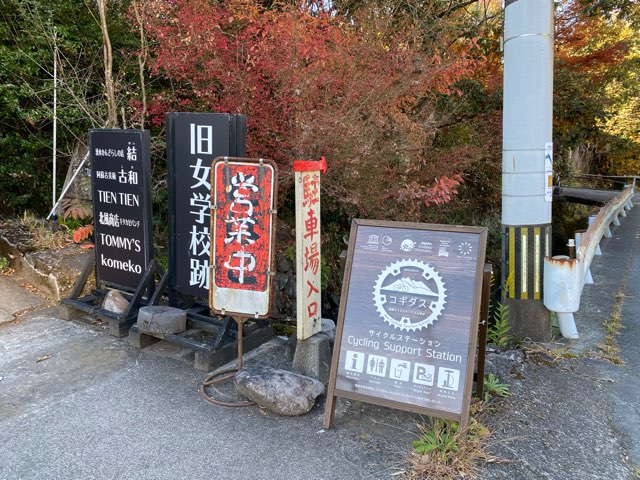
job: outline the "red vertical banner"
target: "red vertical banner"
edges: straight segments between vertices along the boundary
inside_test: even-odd
[[[296,202],[296,244],[297,312],[297,338],[302,341],[321,331],[321,268],[320,205],[320,174],[326,170],[326,162],[323,156],[320,161],[294,161]]]
[[[210,308],[217,313],[262,318],[268,316],[270,310],[274,247],[275,217],[275,202],[277,170],[275,164],[269,160],[219,157],[214,160],[211,171],[212,199],[211,229],[212,233],[211,252]]]

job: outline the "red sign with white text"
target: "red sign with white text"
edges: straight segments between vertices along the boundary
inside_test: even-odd
[[[212,228],[213,232],[212,259],[214,270],[212,277],[212,287],[216,293],[212,294],[211,308],[246,314],[253,316],[265,314],[264,308],[256,309],[257,293],[267,292],[267,312],[270,289],[270,274],[273,248],[272,241],[272,234],[274,226],[274,212],[275,168],[270,162],[239,159],[216,159],[212,169],[213,203]],[[246,292],[245,297],[239,292]]]

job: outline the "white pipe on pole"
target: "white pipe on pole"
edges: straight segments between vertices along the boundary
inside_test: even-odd
[[[53,98],[53,157],[52,202],[55,211],[56,201],[56,191],[57,187],[56,183],[57,171],[57,59],[58,55],[57,46],[57,30],[54,26],[54,33],[53,37],[54,41],[54,75]]]

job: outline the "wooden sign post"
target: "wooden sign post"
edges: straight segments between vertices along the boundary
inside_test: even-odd
[[[332,428],[336,396],[458,421],[465,428],[468,418],[473,378],[487,233],[486,228],[355,220],[352,226],[337,327],[323,428]]]
[[[321,257],[320,234],[320,174],[326,172],[326,162],[323,156],[320,161],[305,161],[299,160],[294,162],[296,210],[296,242],[297,340],[304,340],[321,331]]]

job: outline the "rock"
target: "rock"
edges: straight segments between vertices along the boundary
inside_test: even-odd
[[[76,281],[89,257],[93,255],[93,252],[88,252],[74,245],[62,249],[44,250],[27,253],[21,258],[20,267],[21,274],[26,280],[58,300],[65,298],[70,294]],[[88,283],[94,282],[93,277]]]
[[[285,292],[288,297],[292,299],[296,299],[296,277],[294,276],[290,276],[285,288]]]
[[[323,336],[327,338],[329,342],[330,349],[332,348],[335,341],[336,331],[336,326],[333,320],[329,319],[321,318],[321,331],[315,335],[319,336]],[[288,357],[293,360],[295,355],[298,340],[297,339],[297,335],[295,332],[289,336],[288,341],[286,348],[286,352]],[[312,377],[316,378],[313,374]]]
[[[321,318],[321,333],[326,336],[329,340],[331,347],[334,343],[336,334],[336,325],[333,320],[329,319]]]
[[[524,353],[520,350],[511,350],[500,353],[487,353],[485,363],[485,370],[486,374],[493,373],[500,381],[507,381],[508,378],[515,375],[522,374],[524,367]]]
[[[277,262],[277,270],[280,272],[285,273],[290,271],[291,269],[291,263],[282,252],[278,254],[276,258]]]
[[[293,368],[295,372],[305,375],[320,381],[324,384],[328,383],[331,361],[331,349],[329,340],[326,335],[319,333],[305,340],[298,340],[293,358]]]
[[[288,416],[302,415],[309,412],[315,404],[316,398],[324,393],[325,389],[321,382],[289,371],[257,366],[243,368],[235,376],[235,384],[238,392],[259,405],[277,414]]]
[[[275,285],[277,290],[280,291],[284,290],[286,286],[289,279],[289,277],[285,274],[281,273],[277,273],[275,277]]]
[[[115,290],[110,290],[105,297],[102,306],[103,309],[117,314],[123,314],[127,310],[129,306],[129,302],[123,297],[121,293]]]
[[[297,343],[297,333],[294,331],[293,333],[289,335],[286,347],[286,353],[288,358],[292,360],[293,360],[295,354]]]

